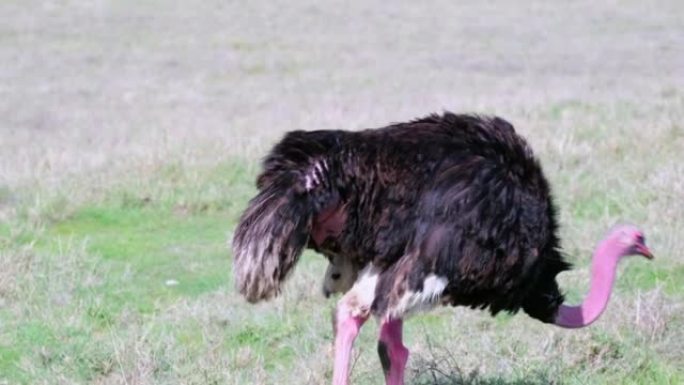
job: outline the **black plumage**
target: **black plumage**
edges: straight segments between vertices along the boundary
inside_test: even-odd
[[[550,323],[563,299],[555,280],[558,273],[569,268],[559,252],[556,215],[549,186],[540,166],[529,147],[509,123],[499,118],[445,113],[386,127],[355,132],[341,131],[297,131],[289,133],[269,152],[257,181],[258,193],[240,219],[233,241],[234,267],[237,288],[251,302],[275,297],[305,247],[313,248],[333,260],[345,259],[357,273],[371,263],[379,272],[371,313],[381,317],[393,311],[405,293],[422,291],[425,278],[433,274],[449,281],[440,298],[442,303],[488,309],[494,314],[502,310],[516,312],[521,308],[531,316]]]

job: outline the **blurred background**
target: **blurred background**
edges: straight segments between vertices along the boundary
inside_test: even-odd
[[[586,290],[591,249],[612,224],[628,221],[642,226],[657,259],[652,263],[631,259],[621,267],[617,293],[602,320],[585,331],[558,331],[521,315],[496,317],[466,309],[444,309],[407,321],[407,346],[412,347],[409,384],[676,384],[684,382],[684,258],[684,204],[684,4],[680,1],[463,1],[383,2],[341,1],[49,1],[0,1],[0,384],[215,384],[329,383],[332,369],[330,311],[336,302],[319,294],[326,259],[307,253],[281,299],[250,307],[233,291],[228,243],[238,216],[251,195],[260,157],[289,129],[357,129],[382,126],[446,110],[500,115],[513,123],[537,153],[554,188],[561,215],[563,246],[576,269],[560,277],[571,300],[579,301]],[[368,325],[357,345],[353,383],[381,383],[382,373],[375,351],[375,325]]]

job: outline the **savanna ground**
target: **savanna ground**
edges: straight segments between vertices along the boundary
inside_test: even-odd
[[[336,302],[319,294],[325,259],[306,253],[281,299],[250,307],[233,291],[228,239],[252,192],[259,158],[286,130],[375,127],[445,109],[498,114],[512,121],[537,152],[554,187],[561,214],[563,246],[575,270],[560,277],[571,300],[578,302],[587,288],[589,258],[596,241],[615,223],[627,221],[643,226],[657,260],[630,259],[621,265],[617,289],[603,318],[585,330],[568,331],[541,324],[524,315],[491,317],[480,311],[444,308],[406,321],[406,344],[412,349],[408,384],[676,384],[684,382],[684,147],[684,3],[676,0],[653,2],[498,2],[406,1],[398,3],[287,1],[96,1],[92,2],[7,0],[0,3],[0,321],[0,384],[327,384],[332,366],[330,311]],[[370,322],[358,340],[352,380],[358,385],[383,382],[375,350],[376,325]]]

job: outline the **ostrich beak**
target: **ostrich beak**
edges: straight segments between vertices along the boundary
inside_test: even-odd
[[[645,244],[641,243],[639,243],[634,246],[634,253],[638,255],[644,256],[646,258],[650,260],[654,259],[654,256]]]

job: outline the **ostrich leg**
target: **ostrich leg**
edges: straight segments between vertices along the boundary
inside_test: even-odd
[[[335,331],[335,345],[334,343],[335,356],[333,374],[333,385],[348,385],[349,369],[350,358],[353,345],[363,323],[367,320],[368,316],[354,316],[343,301],[337,308],[333,322]]]
[[[404,385],[404,371],[408,358],[409,352],[402,342],[402,331],[403,321],[400,319],[384,320],[381,325],[380,335],[378,343],[378,351],[385,375],[387,385]]]

